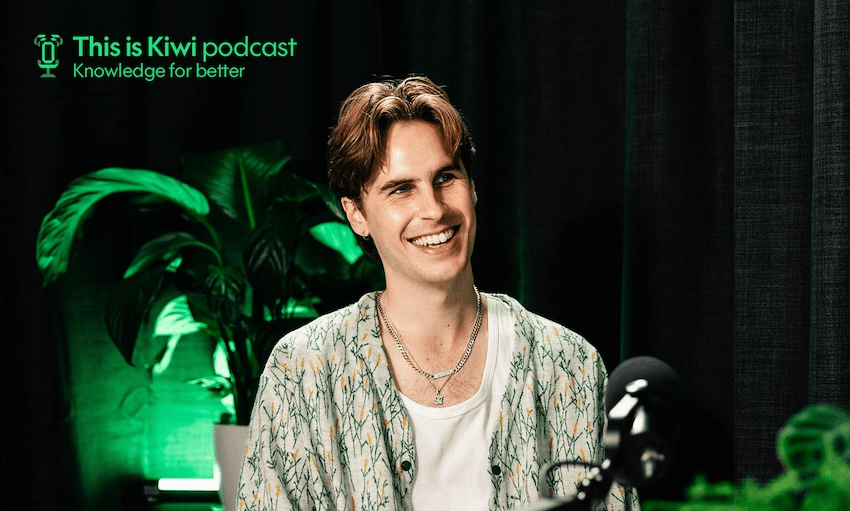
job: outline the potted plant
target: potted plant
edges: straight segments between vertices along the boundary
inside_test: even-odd
[[[640,504],[645,511],[845,511],[850,509],[850,412],[830,405],[818,404],[807,406],[790,418],[777,435],[777,455],[785,471],[764,485],[747,478],[737,486],[729,480],[711,484],[703,474],[697,475],[686,493],[687,501],[650,500]]]
[[[220,396],[230,412],[222,417],[222,423],[247,425],[263,366],[277,339],[320,314],[356,300],[361,293],[382,286],[383,276],[376,262],[363,256],[336,198],[328,188],[303,177],[303,166],[292,160],[281,141],[243,147],[230,148],[210,154],[183,158],[181,179],[150,170],[118,168],[101,169],[74,180],[65,189],[51,211],[44,218],[37,238],[36,257],[46,287],[66,273],[83,225],[98,209],[119,206],[139,218],[158,216],[160,229],[149,229],[149,238],[142,241],[121,279],[117,279],[105,307],[107,332],[127,364],[145,368],[153,375],[166,370],[177,343],[186,335],[204,332],[217,341],[214,356],[215,373],[191,380]]]

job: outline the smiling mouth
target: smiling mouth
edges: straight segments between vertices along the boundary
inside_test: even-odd
[[[451,227],[437,234],[416,237],[408,240],[415,245],[425,247],[438,246],[447,242],[453,238],[457,232],[458,227]]]

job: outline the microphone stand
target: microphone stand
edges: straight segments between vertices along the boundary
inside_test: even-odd
[[[649,385],[645,379],[637,379],[626,385],[626,394],[613,406],[608,414],[608,423],[603,436],[603,445],[607,458],[599,465],[575,461],[560,461],[548,464],[541,472],[539,483],[540,494],[546,497],[522,509],[522,511],[594,511],[607,497],[614,482],[631,485],[637,482],[627,475],[632,472],[629,468],[638,468],[643,481],[652,479],[661,475],[657,469],[665,462],[664,449],[655,449],[650,447],[651,443],[639,443],[645,449],[639,458],[640,462],[638,467],[622,467],[623,464],[633,465],[628,455],[629,443],[623,440],[637,437],[648,440],[650,420],[641,399]],[[583,465],[589,468],[581,481],[578,493],[571,499],[563,499],[553,498],[546,487],[546,482],[551,471],[563,465]]]
[[[562,461],[551,463],[543,470],[539,481],[540,493],[546,497],[522,509],[522,511],[594,511],[605,499],[610,491],[614,481],[613,473],[604,467],[610,466],[610,460],[606,459],[601,465],[596,465],[574,461]],[[580,483],[580,488],[577,494],[571,499],[552,498],[548,491],[544,491],[549,472],[564,465],[582,465],[589,468]]]

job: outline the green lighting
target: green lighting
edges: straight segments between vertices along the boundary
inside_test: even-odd
[[[153,374],[158,375],[163,373],[169,366],[178,343],[183,336],[197,333],[208,325],[195,321],[188,304],[187,295],[182,295],[173,299],[165,305],[156,320],[154,330],[154,336],[169,336],[165,352],[160,359],[152,368]]]
[[[339,222],[328,222],[316,225],[309,229],[310,234],[317,240],[323,244],[335,250],[341,254],[350,265],[356,262],[363,254],[362,250],[359,246],[354,235],[349,226]]]

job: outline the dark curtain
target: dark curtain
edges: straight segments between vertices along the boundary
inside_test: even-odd
[[[673,470],[660,486],[642,491],[643,498],[679,499],[697,472],[716,480],[770,479],[782,471],[775,454],[775,434],[790,416],[807,404],[828,403],[850,410],[850,4],[842,0],[683,2],[672,0],[605,0],[598,2],[373,2],[340,2],[195,2],[93,3],[81,6],[47,1],[7,4],[2,31],[6,66],[7,186],[7,305],[6,417],[14,440],[2,450],[4,509],[118,509],[123,485],[142,476],[153,453],[122,423],[138,427],[147,397],[114,402],[123,394],[98,394],[81,383],[83,372],[102,374],[96,389],[143,386],[140,376],[117,361],[98,317],[104,295],[99,286],[113,278],[130,256],[119,249],[132,233],[114,232],[104,223],[66,283],[43,291],[32,253],[39,224],[69,180],[102,167],[121,166],[175,172],[180,156],[281,137],[321,180],[324,144],[339,102],[356,86],[380,76],[425,73],[443,85],[468,119],[478,150],[473,171],[479,197],[479,234],[473,263],[479,288],[515,295],[532,310],[576,330],[598,347],[610,371],[629,356],[653,355],[669,363],[681,377],[689,408]],[[191,38],[214,40],[299,40],[295,58],[248,60],[244,78],[146,81],[72,78],[73,35]],[[34,35],[48,32],[65,37],[56,80],[40,79]],[[82,464],[100,452],[103,464]]]
[[[627,7],[625,83],[625,148],[624,225],[621,356],[651,355],[668,362],[680,375],[689,398],[687,417],[677,455],[677,468],[665,483],[681,488],[687,485],[695,472],[704,472],[713,480],[732,479],[732,467],[739,454],[734,450],[734,414],[732,394],[737,386],[732,369],[734,354],[733,309],[734,305],[733,238],[733,147],[732,6],[727,2],[628,2]]]
[[[807,403],[826,403],[850,408],[850,244],[850,112],[850,5],[845,2],[813,2],[771,4],[742,2],[735,6],[734,229],[734,379],[736,476],[769,474],[773,434],[789,414]]]

